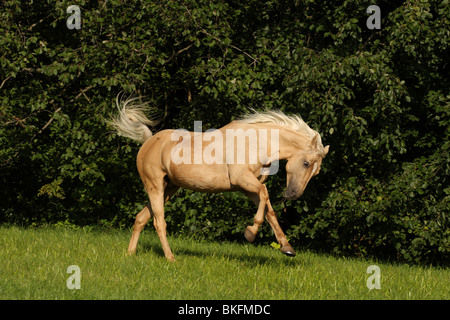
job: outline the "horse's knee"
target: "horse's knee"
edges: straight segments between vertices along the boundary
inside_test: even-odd
[[[267,189],[263,184],[260,189],[259,194],[260,201],[263,201],[261,202],[266,203],[269,199],[269,194]]]
[[[145,225],[147,222],[149,220],[144,217],[138,215],[135,220],[134,228],[135,227],[137,227]]]
[[[268,219],[274,217],[276,217],[275,211],[273,209],[271,210],[267,210],[266,217]]]
[[[164,219],[154,219],[153,223],[155,228],[157,232],[164,231],[166,230],[167,225]]]
[[[144,207],[144,208],[140,213],[136,215],[135,223],[134,224],[133,229],[137,230],[142,229],[149,220],[151,216],[150,212],[148,208],[149,207]]]
[[[257,215],[254,218],[254,224],[258,225],[258,226],[262,224],[264,220],[264,218]]]

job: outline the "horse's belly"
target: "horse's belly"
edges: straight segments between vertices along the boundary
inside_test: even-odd
[[[227,167],[226,165],[214,164],[209,165],[205,164],[181,164],[177,165],[172,165],[168,174],[171,182],[181,187],[197,191],[206,192],[219,192],[232,190],[232,186],[229,179]]]

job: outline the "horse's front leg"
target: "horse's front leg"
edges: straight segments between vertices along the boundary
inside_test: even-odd
[[[255,238],[260,226],[263,222],[265,213],[267,212],[264,198],[262,202],[258,193],[245,192],[246,195],[250,198],[251,198],[258,208],[257,212],[254,218],[254,224],[251,226],[247,226],[246,230],[244,231],[244,235],[247,240],[247,241],[252,242],[256,239]]]
[[[245,238],[250,242],[253,242],[260,226],[264,220],[265,209],[266,205],[265,204],[268,199],[268,194],[267,190],[263,184],[257,179],[252,171],[243,169],[245,170],[232,170],[230,173],[230,182],[240,187],[243,192],[253,200],[257,204],[258,208],[257,212],[254,218],[254,224],[247,227],[244,233]]]
[[[286,237],[279,224],[275,213],[271,205],[270,200],[267,200],[266,204],[268,209],[267,211],[266,218],[269,223],[270,224],[278,242],[280,244],[281,248],[280,247],[281,252],[289,256],[295,256],[295,252],[291,245],[288,242]]]
[[[248,226],[246,229],[244,234],[247,240],[251,242],[255,239],[258,229],[262,222],[264,215],[271,226],[273,230],[277,240],[281,247],[280,250],[285,254],[289,256],[295,256],[295,252],[291,245],[288,242],[286,237],[279,224],[275,213],[271,205],[267,189],[265,185],[262,185],[265,191],[264,190],[265,197],[262,198],[265,200],[263,203],[261,198],[258,194],[252,193],[247,192],[246,195],[251,199],[252,199],[256,206],[258,206],[258,211],[255,217],[253,226]],[[259,210],[262,206],[260,205],[263,204],[263,214],[259,216],[260,213]]]

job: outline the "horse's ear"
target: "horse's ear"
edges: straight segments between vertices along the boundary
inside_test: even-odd
[[[312,139],[310,145],[314,148],[318,147],[317,146],[317,143],[319,134],[316,134]]]
[[[324,147],[323,157],[325,157],[329,151],[329,147],[331,146],[328,145]]]

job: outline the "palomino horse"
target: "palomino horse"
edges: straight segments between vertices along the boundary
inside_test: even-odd
[[[144,104],[136,103],[137,98],[117,101],[120,114],[110,122],[117,130],[122,135],[143,143],[137,155],[137,167],[150,201],[136,217],[128,250],[130,256],[135,253],[140,232],[151,217],[160,240],[166,259],[174,261],[174,256],[169,246],[166,236],[166,223],[164,219],[164,203],[181,187],[202,192],[241,191],[254,201],[258,208],[252,226],[248,226],[243,234],[250,243],[255,239],[257,232],[265,217],[271,226],[284,254],[294,257],[295,253],[279,225],[269,199],[269,194],[264,182],[279,160],[287,159],[286,169],[287,175],[287,188],[284,195],[289,199],[296,199],[301,196],[310,179],[320,171],[322,160],[328,152],[329,146],[323,147],[319,133],[312,129],[298,116],[288,116],[279,111],[253,112],[214,131],[200,132],[189,132],[185,130],[163,130],[153,135],[147,125],[155,125],[154,121],[148,119],[145,114],[147,110]],[[236,137],[239,143],[234,143]]]

